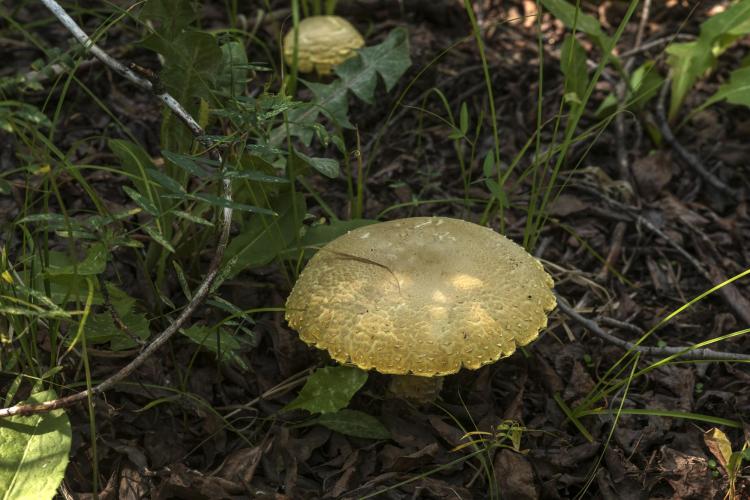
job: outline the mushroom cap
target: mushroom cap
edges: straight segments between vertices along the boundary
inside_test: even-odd
[[[298,26],[299,31],[298,40],[298,71],[302,73],[308,73],[315,70],[321,75],[330,74],[333,67],[355,55],[355,50],[364,45],[364,39],[354,26],[345,19],[338,16],[313,16],[303,19]],[[286,63],[291,66],[293,62],[294,46],[294,29],[292,28],[285,36],[283,42],[283,50]]]
[[[314,255],[300,276],[286,303],[286,319],[305,342],[328,351],[335,360],[388,374],[412,374],[422,376],[436,376],[454,373],[463,368],[475,369],[512,354],[516,348],[530,343],[547,324],[547,313],[557,305],[552,291],[553,281],[538,261],[517,244],[488,228],[461,220],[439,217],[417,217],[384,222],[359,228],[330,242]]]

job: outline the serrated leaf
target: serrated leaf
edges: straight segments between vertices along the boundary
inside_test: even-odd
[[[221,197],[205,193],[188,193],[183,197],[206,202],[211,205],[224,208],[231,208],[235,210],[275,216],[277,214],[273,211],[269,209],[231,201]],[[177,196],[167,196],[172,198]]]
[[[162,154],[164,158],[194,176],[200,178],[205,178],[210,177],[210,173],[200,166],[197,158],[190,156],[172,152],[165,150],[161,150]]]
[[[391,437],[390,432],[382,424],[379,420],[372,416],[360,411],[348,409],[343,409],[333,413],[324,414],[313,421],[318,424],[345,435],[363,438],[383,440]]]
[[[310,157],[300,152],[295,150],[295,155],[302,160],[308,165],[327,177],[332,178],[337,178],[339,174],[339,164],[337,160],[328,158],[324,158]]]
[[[18,500],[43,500],[53,498],[64,476],[72,441],[71,427],[66,413],[62,409],[51,412],[28,416],[16,416],[0,420],[0,498]],[[52,390],[34,393],[26,403],[39,403],[55,399],[58,395]]]
[[[353,396],[364,384],[368,377],[368,373],[357,368],[345,366],[319,368],[310,376],[297,398],[283,408],[285,410],[304,409],[312,413],[320,413],[324,414],[336,412],[346,407]]]
[[[177,210],[173,210],[171,213],[178,217],[204,226],[213,227],[214,225],[212,222],[201,217],[196,216],[184,211]]]
[[[288,179],[281,177],[269,175],[258,171],[250,171],[228,170],[224,173],[224,177],[229,179],[244,180],[276,184],[283,184],[290,183]]]
[[[210,101],[213,97],[212,92],[217,70],[222,60],[222,53],[214,36],[208,33],[191,29],[184,29],[171,41],[155,35],[151,36],[142,41],[143,46],[161,54],[165,61],[163,68],[159,75],[161,81],[168,91],[180,101],[184,103],[193,98],[199,97]]]
[[[152,168],[147,168],[146,171],[149,177],[162,187],[174,193],[183,193],[186,191],[181,184],[177,181],[171,177],[164,173],[156,169]]]
[[[158,208],[149,200],[140,193],[133,189],[128,186],[122,186],[123,190],[130,199],[140,208],[147,213],[154,216],[158,216],[159,212]]]
[[[166,240],[166,239],[159,230],[159,229],[151,225],[144,225],[143,229],[152,239],[171,253],[175,252],[174,248],[169,241]]]

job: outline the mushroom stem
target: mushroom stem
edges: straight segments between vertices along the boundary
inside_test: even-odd
[[[403,399],[419,404],[425,404],[433,402],[437,397],[442,389],[444,377],[438,376],[394,375],[391,379],[388,390],[389,394],[393,397]]]

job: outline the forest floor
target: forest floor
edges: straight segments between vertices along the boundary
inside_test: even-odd
[[[299,426],[301,413],[279,411],[296,396],[310,368],[331,364],[324,353],[305,345],[285,322],[283,311],[254,314],[253,348],[242,354],[249,369],[218,363],[210,352],[195,355],[195,345],[176,340],[153,356],[128,381],[99,398],[96,407],[99,498],[358,498],[378,493],[377,498],[488,498],[493,477],[503,498],[722,499],[729,485],[726,472],[706,443],[707,430],[720,426],[738,451],[750,437],[745,419],[750,409],[750,373],[742,363],[691,361],[662,363],[601,398],[592,409],[631,409],[631,413],[600,412],[571,420],[565,412],[587,398],[626,350],[593,333],[579,321],[557,308],[539,340],[510,357],[480,369],[448,376],[438,403],[421,408],[385,397],[385,377],[374,373],[349,406],[378,418],[392,436],[380,441],[345,436],[321,426]],[[667,140],[657,145],[648,130],[659,127],[658,94],[641,113],[625,113],[591,141],[574,146],[560,175],[567,185],[551,207],[534,252],[555,280],[555,291],[582,315],[616,337],[631,343],[691,299],[745,270],[750,262],[750,141],[750,110],[722,103],[703,110],[674,131],[676,141],[735,193],[731,196],[705,182]],[[455,146],[445,122],[419,112],[422,107],[441,117],[446,112],[430,88],[441,90],[455,114],[464,102],[473,120],[488,109],[486,84],[472,29],[459,2],[404,2],[362,2],[342,2],[339,11],[377,40],[396,25],[409,31],[413,65],[390,94],[379,88],[375,107],[352,100],[349,120],[358,126],[362,156],[373,165],[367,180],[363,217],[376,219],[439,215],[479,221],[484,205],[467,203]],[[536,130],[540,58],[536,22],[516,19],[534,2],[481,2],[478,12],[494,91],[502,158],[513,158]],[[742,279],[697,302],[657,329],[643,345],[685,347],[744,328],[750,323],[750,283]],[[76,76],[154,157],[158,157],[162,111],[158,102],[94,62],[79,69]],[[112,119],[77,85],[69,87],[51,141],[75,163],[111,163],[104,138],[118,137]],[[665,43],[647,47],[650,41],[697,33],[714,4],[694,7],[677,0],[652,4],[641,49],[631,56],[637,66],[649,58],[664,75]],[[292,284],[277,262],[244,273],[223,284],[220,294],[241,308],[282,308]],[[73,450],[62,490],[68,498],[91,498],[93,472],[87,409],[82,404],[68,409],[73,427]],[[559,47],[566,28],[547,14],[542,21],[544,120],[554,117],[564,93]],[[741,41],[688,95],[684,110],[692,109],[713,93],[750,45]],[[39,54],[28,41],[11,38],[6,25],[0,48],[3,76],[26,72]],[[99,43],[117,57],[158,68],[154,54],[134,46],[136,33],[115,28]],[[504,215],[506,236],[522,242],[529,185],[519,182]],[[351,217],[345,181],[314,178],[310,180],[341,220]],[[126,205],[121,176],[99,172],[88,179],[102,197]],[[285,2],[271,2],[271,12],[282,12],[263,21],[257,34],[275,54]],[[623,2],[603,2],[589,12],[611,33],[624,14]],[[69,36],[54,20],[28,29],[47,46],[64,46]],[[0,170],[15,168],[23,161],[10,134],[0,131]],[[92,359],[92,377],[102,380],[129,360],[104,353]],[[588,105],[592,110],[614,90],[620,76],[607,68]],[[750,353],[750,338],[740,335],[709,347],[720,352]],[[82,188],[69,178],[59,194],[75,208],[86,209]],[[224,6],[218,2],[203,7],[203,26],[226,25]],[[6,227],[19,216],[18,198],[1,198],[0,215]],[[636,14],[617,45],[620,54],[633,48],[640,21]],[[13,13],[24,24],[47,16],[39,5],[29,3]],[[642,354],[635,365],[630,357],[620,379],[667,356]],[[477,142],[476,171],[493,143],[489,125]],[[17,98],[40,105],[62,91],[46,89]],[[163,388],[174,384],[187,364],[192,366],[182,396]],[[142,296],[137,275],[119,278],[131,296]],[[741,469],[736,485],[739,499],[750,494],[750,482]],[[473,184],[467,191],[471,199],[487,199],[485,184]],[[514,451],[505,424],[518,424],[519,447]],[[465,446],[470,431],[486,432],[478,446]],[[262,6],[243,2],[240,9],[251,20]],[[598,122],[592,111],[585,112],[580,129]],[[313,200],[308,211],[318,218],[326,216]],[[391,121],[387,114],[411,83]],[[596,65],[601,54],[588,44],[588,55]],[[94,17],[83,25],[91,33],[99,26]],[[684,418],[687,414],[709,416],[716,421]],[[550,144],[553,138],[545,131],[541,144]],[[12,379],[0,378],[2,392]],[[430,65],[442,50],[455,46]],[[715,425],[723,419],[739,425]],[[385,127],[381,141],[372,140]]]

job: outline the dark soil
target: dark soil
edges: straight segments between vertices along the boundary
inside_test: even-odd
[[[244,355],[251,371],[218,365],[212,355],[202,352],[193,363],[184,392],[170,390],[195,353],[195,346],[178,339],[151,359],[130,380],[96,401],[100,498],[356,498],[390,488],[377,498],[489,498],[488,476],[493,473],[503,498],[589,498],[622,499],[670,498],[721,499],[727,488],[727,474],[704,442],[711,423],[658,416],[621,415],[613,430],[613,415],[585,416],[580,421],[588,438],[567,418],[558,400],[575,408],[623,353],[557,310],[540,339],[511,357],[481,369],[448,377],[438,404],[421,408],[384,397],[387,379],[374,373],[350,406],[376,417],[392,432],[392,440],[381,442],[347,437],[319,426],[296,427],[304,412],[278,412],[300,389],[298,373],[329,363],[324,354],[306,346],[285,323],[281,312],[255,315],[256,346]],[[737,194],[735,200],[707,185],[669,145],[653,143],[646,128],[657,107],[652,101],[643,115],[625,114],[622,134],[611,124],[591,147],[574,147],[564,175],[568,186],[552,206],[536,252],[556,281],[556,292],[615,336],[632,341],[693,297],[746,269],[750,260],[750,221],[748,199],[750,111],[721,103],[702,112],[675,131],[676,139]],[[350,120],[360,128],[363,157],[372,163],[366,194],[365,218],[411,200],[460,199],[464,196],[456,153],[445,123],[426,117],[420,126],[418,109],[432,86],[444,92],[455,114],[465,101],[474,119],[489,108],[481,62],[460,2],[342,1],[341,10],[376,41],[397,25],[409,29],[413,67],[391,94],[380,90],[377,107],[352,101]],[[505,22],[522,14],[530,2],[485,2],[476,8],[485,33],[504,159],[513,157],[535,131],[540,53],[533,22]],[[707,362],[666,365],[634,379],[625,392],[612,392],[595,407],[630,408],[691,412],[743,422],[750,408],[750,373],[742,364]],[[747,327],[750,314],[748,280],[740,280],[724,293],[713,293],[660,328],[645,344],[685,346]],[[54,142],[74,163],[112,164],[105,139],[117,133],[113,121],[79,85],[72,85],[64,99]],[[159,104],[93,61],[75,75],[156,158],[162,113]],[[276,264],[245,274],[225,285],[221,293],[240,307],[282,307],[292,284]],[[678,0],[654,3],[643,42],[681,33],[694,35],[716,1],[695,7]],[[91,497],[92,471],[87,409],[79,405],[68,410],[74,429],[73,451],[63,490],[72,498]],[[543,20],[544,119],[553,118],[563,93],[558,48],[566,30],[547,15]],[[40,53],[5,24],[0,45],[3,77],[26,72]],[[474,451],[463,434],[473,430],[498,435],[498,425],[511,420],[524,426],[519,451],[491,446],[479,457],[459,460]],[[470,209],[462,201],[394,208],[384,218],[441,215],[479,221],[484,204]],[[134,46],[136,33],[117,28],[100,42],[112,55],[150,67],[159,67],[152,54]],[[722,58],[720,67],[689,94],[684,110],[691,109],[712,93],[748,51],[743,41]],[[512,193],[513,206],[505,214],[506,235],[521,242],[529,187],[524,181]],[[313,180],[342,220],[349,216],[345,181]],[[625,2],[584,3],[611,34],[624,13]],[[119,177],[99,174],[88,180],[104,199],[127,206]],[[0,167],[7,170],[22,165],[22,146],[7,134],[0,136]],[[52,21],[29,30],[47,46],[67,47],[69,35]],[[406,85],[442,51],[462,39],[466,39],[431,65],[408,91],[393,121],[386,123],[387,114]],[[94,357],[93,376],[101,380],[126,363],[128,358]],[[52,79],[41,92],[16,97],[41,106],[49,94],[56,103],[63,88]],[[87,209],[82,189],[72,180],[60,186],[72,209]],[[282,11],[257,32],[275,54]],[[608,69],[588,107],[594,109],[611,91],[619,75]],[[203,26],[226,25],[224,5],[220,2],[204,7]],[[28,3],[10,14],[22,24],[48,15],[40,5]],[[740,336],[712,346],[715,350],[750,353],[750,339]],[[651,58],[665,74],[663,44],[634,56],[636,66]],[[19,214],[18,201],[3,199],[0,208],[5,226]],[[748,438],[748,426],[741,429],[723,427],[737,451]],[[619,44],[620,53],[632,48],[639,20],[636,15]],[[488,121],[478,144],[480,162],[493,143]],[[240,3],[240,11],[252,21],[263,2]],[[624,150],[632,177],[622,179],[617,149]],[[750,494],[750,484],[741,471],[737,484],[739,499]],[[138,295],[138,277],[123,274],[123,287]],[[432,94],[424,106],[442,117],[444,110]],[[82,25],[91,34],[103,20],[87,15]],[[224,418],[232,409],[266,394],[251,407]],[[485,186],[476,183],[470,196],[486,200]],[[593,113],[585,114],[581,128],[598,123]],[[599,61],[598,49],[588,46],[590,60]],[[549,126],[541,139],[544,145],[553,141]],[[638,365],[641,369],[656,359],[644,355]],[[272,12],[279,12],[287,2],[272,2]],[[386,127],[385,134],[375,147],[374,134]]]

